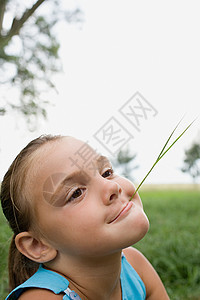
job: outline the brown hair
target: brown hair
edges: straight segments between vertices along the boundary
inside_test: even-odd
[[[9,287],[11,290],[25,281],[37,271],[39,264],[30,260],[18,251],[15,244],[15,238],[18,233],[29,230],[33,220],[33,211],[27,187],[27,177],[31,162],[34,162],[34,155],[40,147],[48,143],[62,138],[62,136],[43,135],[35,139],[28,144],[17,156],[9,168],[3,179],[1,186],[1,195],[0,195],[3,212],[8,221],[13,233],[13,235],[10,246],[8,262],[9,276]]]

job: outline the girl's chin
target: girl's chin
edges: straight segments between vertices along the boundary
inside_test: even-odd
[[[130,238],[131,239],[129,247],[131,245],[137,244],[135,243],[139,242],[142,238],[143,239],[147,233],[149,229],[149,221],[145,214],[144,214],[143,218],[140,219],[139,224],[136,225],[138,225],[137,228],[135,228],[134,227],[131,229],[128,229],[133,231],[133,238],[132,239]],[[135,229],[135,232],[137,231],[137,233],[135,233],[134,233],[134,229]]]

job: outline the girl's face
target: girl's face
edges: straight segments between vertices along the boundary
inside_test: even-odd
[[[35,180],[32,181],[32,189],[34,192],[34,202],[36,213],[36,218],[39,227],[45,238],[61,255],[68,254],[72,255],[93,256],[108,254],[117,251],[134,244],[142,238],[148,230],[149,224],[148,220],[143,210],[142,204],[139,196],[137,193],[131,202],[128,201],[135,191],[133,184],[128,180],[114,173],[111,165],[105,157],[99,155],[87,144],[79,140],[69,137],[60,140],[46,145],[45,153],[41,151],[37,171],[33,173]]]

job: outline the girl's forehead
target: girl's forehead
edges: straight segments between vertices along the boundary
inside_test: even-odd
[[[45,146],[40,149],[41,150],[40,154],[41,158],[42,161],[44,157],[44,155],[47,159],[48,157],[54,160],[58,160],[62,156],[67,158],[73,156],[77,155],[81,155],[81,153],[88,151],[92,152],[96,152],[95,151],[88,143],[72,137],[63,137],[58,140],[54,141],[53,141],[44,145]]]
[[[39,151],[41,151],[38,156],[39,158],[35,164],[35,168],[37,175],[35,178],[37,177],[40,182],[44,182],[48,177],[54,174],[62,173],[67,175],[79,169],[82,169],[96,161],[100,155],[87,143],[72,137],[65,137],[51,143],[46,144],[44,148]]]
[[[91,158],[94,158],[94,156],[98,156],[97,152],[86,142],[80,140],[72,137],[64,137],[51,149],[50,150],[50,155],[52,155],[53,159],[56,160],[60,160],[62,156],[70,165],[71,165],[74,160],[79,161],[81,164],[81,159],[84,164],[85,162]]]

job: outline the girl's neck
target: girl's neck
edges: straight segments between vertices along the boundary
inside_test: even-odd
[[[82,300],[90,300],[94,299],[99,300],[110,300],[114,299],[117,300],[121,300],[121,284],[120,280],[121,264],[121,251],[107,256],[98,258],[90,257],[82,259],[81,257],[68,256],[66,257],[57,257],[55,261],[45,264],[46,267],[57,272],[66,277],[69,282],[69,286],[71,290],[75,290]]]

